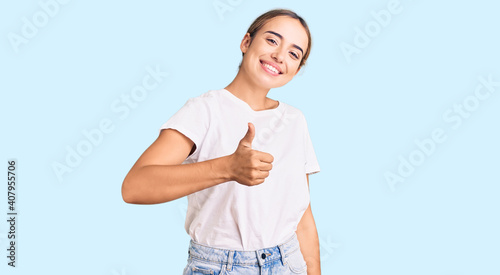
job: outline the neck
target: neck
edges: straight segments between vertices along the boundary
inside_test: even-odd
[[[274,108],[275,106],[274,100],[267,98],[267,95],[270,90],[269,88],[264,88],[260,86],[247,77],[242,72],[243,68],[242,67],[234,79],[225,89],[232,93],[237,97],[246,102],[253,110],[257,111],[269,109]]]

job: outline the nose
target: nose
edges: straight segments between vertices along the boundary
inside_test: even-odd
[[[285,54],[282,48],[283,47],[277,47],[275,51],[272,53],[271,57],[277,62],[281,63],[283,61]]]

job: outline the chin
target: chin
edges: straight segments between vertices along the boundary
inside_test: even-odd
[[[268,81],[264,81],[261,79],[259,79],[255,82],[260,84],[258,85],[262,87],[262,88],[269,89],[281,87],[288,83],[288,81],[286,82],[282,82]]]
[[[286,83],[281,83],[273,86],[272,88],[278,88],[283,86],[289,82],[284,82]]]
[[[291,81],[291,79],[288,80],[284,79],[273,79],[269,77],[264,75],[265,76],[260,76],[257,78],[255,83],[257,83],[261,86],[267,89],[276,88],[281,87],[285,85]]]

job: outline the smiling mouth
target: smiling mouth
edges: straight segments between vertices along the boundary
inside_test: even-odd
[[[260,61],[261,64],[265,69],[267,71],[274,75],[278,75],[283,73],[280,72],[274,67],[262,61]]]

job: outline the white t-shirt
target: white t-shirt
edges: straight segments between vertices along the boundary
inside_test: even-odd
[[[207,91],[199,96],[188,99],[184,106],[162,125],[160,130],[170,128],[177,130],[192,140],[197,148],[182,164],[199,162],[232,154],[248,130],[248,121],[255,125],[255,136],[252,143],[252,149],[269,153],[274,156],[273,167],[269,175],[262,184],[249,187],[234,181],[229,181],[188,195],[188,206],[185,224],[186,231],[195,242],[214,247],[236,250],[254,250],[274,246],[283,242],[293,235],[302,216],[309,204],[309,193],[306,174],[318,173],[320,169],[309,134],[305,117],[299,109],[282,102],[274,109],[255,111],[248,104],[225,89]]]

